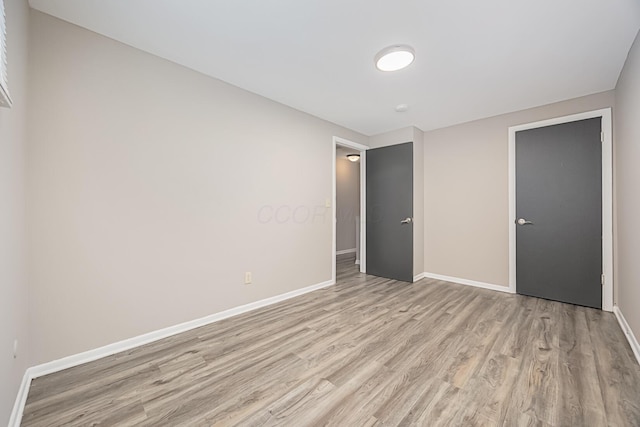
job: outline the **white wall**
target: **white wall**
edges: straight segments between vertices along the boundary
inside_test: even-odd
[[[363,136],[32,10],[32,104],[30,122],[34,124],[29,147],[31,256],[33,364],[43,362],[332,279],[332,210],[324,205],[332,196],[333,135],[366,144]],[[244,285],[244,271],[253,272],[253,285]]]
[[[589,96],[449,127],[424,133],[425,238],[425,272],[508,287],[509,268],[508,211],[508,130],[510,126],[614,106],[614,91]]]
[[[26,246],[24,213],[25,201],[25,165],[27,102],[27,55],[28,33],[28,6],[25,0],[5,0],[7,28],[8,71],[9,87],[14,104],[11,109],[0,108],[0,425],[7,424],[20,382],[27,366],[28,338],[28,296],[26,276]],[[13,359],[13,342],[17,337],[19,344],[18,359]]]
[[[640,253],[640,171],[639,163],[640,159],[640,34],[634,42],[616,87],[616,108],[614,116],[615,132],[614,157],[616,212],[615,243],[616,265],[615,278],[618,290],[616,301],[635,335],[636,339],[640,339],[640,265],[637,260]]]
[[[346,158],[346,154],[357,153],[357,150],[347,150],[338,147],[336,151],[336,250],[339,251],[352,249],[356,249],[356,226],[355,217],[360,215],[360,162],[351,162]]]

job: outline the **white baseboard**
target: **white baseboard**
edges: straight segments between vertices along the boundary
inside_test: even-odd
[[[625,335],[628,341],[639,364],[640,364],[640,345],[635,335],[626,320],[622,312],[618,306],[614,305],[613,311],[619,323],[621,328]]]
[[[270,305],[336,284],[332,279],[324,282],[237,307],[204,317],[127,339],[101,347],[28,368],[26,372],[15,402],[10,420],[9,427],[19,426],[21,421],[31,381],[36,378],[96,360],[184,332],[228,318]]]
[[[31,374],[31,368],[26,370],[21,383],[9,420],[8,427],[16,427],[20,426],[24,409],[29,391],[30,386],[33,378]]]
[[[454,277],[425,272],[422,277],[446,281],[459,284],[481,288],[496,291],[508,293],[514,293],[508,286],[503,286],[482,282]]]
[[[336,255],[342,255],[352,253],[356,253],[356,248],[351,248],[353,249],[348,249],[344,250],[336,251]]]
[[[415,276],[414,275],[413,282],[416,282],[424,278],[425,277],[425,273],[421,273],[419,274]]]

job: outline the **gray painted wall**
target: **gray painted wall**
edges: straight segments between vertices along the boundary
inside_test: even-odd
[[[25,181],[25,153],[27,138],[27,75],[28,7],[25,0],[4,0],[7,18],[8,68],[9,87],[14,104],[11,109],[0,108],[0,366],[0,425],[6,425],[23,375],[27,366],[28,358],[28,292],[26,272]],[[18,358],[13,359],[13,344],[16,337],[19,341]]]
[[[615,211],[615,281],[617,285],[616,301],[635,335],[640,340],[640,266],[638,262],[640,251],[640,176],[640,35],[638,35],[632,47],[616,87],[616,108],[614,116],[615,129],[614,155]]]
[[[33,341],[32,363],[44,362],[332,279],[332,209],[324,206],[332,197],[332,136],[367,144],[364,136],[32,10],[31,123],[37,123],[30,136],[29,201],[31,229],[31,330]],[[253,285],[244,285],[244,271],[253,272]]]

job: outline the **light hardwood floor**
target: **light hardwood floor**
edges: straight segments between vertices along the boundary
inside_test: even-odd
[[[100,425],[183,426],[228,425],[257,426],[303,426],[322,425],[353,426],[394,425],[445,426],[640,426],[640,369],[612,313],[517,295],[511,295],[426,279],[410,284],[359,274],[350,257],[340,257],[337,285],[113,356],[33,380],[23,419],[24,426],[79,426]]]

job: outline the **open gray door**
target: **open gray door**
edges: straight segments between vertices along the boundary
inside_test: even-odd
[[[516,132],[516,293],[597,308],[602,308],[602,167],[601,118],[585,120]]]
[[[366,156],[366,269],[368,274],[409,282],[413,281],[413,150],[412,142],[398,145],[368,150]]]

